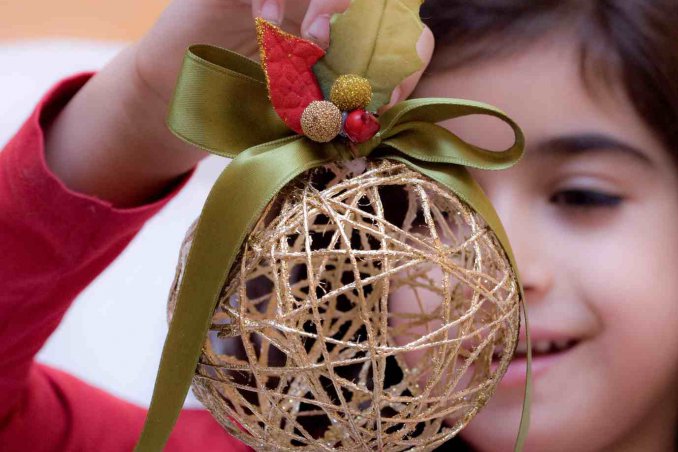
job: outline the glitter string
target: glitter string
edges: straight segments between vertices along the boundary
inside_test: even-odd
[[[310,171],[282,191],[266,210],[249,237],[215,311],[193,382],[193,391],[228,432],[258,450],[385,450],[431,450],[455,436],[490,398],[507,367],[516,344],[519,326],[519,291],[517,279],[496,237],[480,216],[447,189],[401,164],[385,161],[369,161],[357,175],[354,167],[340,164]],[[183,247],[167,311],[170,318],[192,237],[190,230]]]

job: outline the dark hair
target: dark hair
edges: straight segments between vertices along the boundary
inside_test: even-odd
[[[678,160],[678,0],[426,0],[422,8],[421,15],[436,37],[436,47],[453,48],[454,52],[441,52],[434,56],[432,70],[439,68],[449,69],[462,64],[520,51],[528,44],[562,31],[578,40],[582,76],[588,83],[596,78],[619,81],[636,110],[670,153]]]
[[[614,85],[621,86],[636,110],[674,159],[678,162],[678,0],[426,0],[421,11],[421,16],[434,33],[437,48],[453,50],[435,53],[429,72],[450,69],[469,63],[519,52],[531,43],[564,32],[577,40],[580,52],[580,71],[589,89],[593,80],[615,81]],[[458,437],[440,447],[440,450],[472,450]]]

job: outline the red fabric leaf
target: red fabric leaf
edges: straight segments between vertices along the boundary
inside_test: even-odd
[[[258,17],[256,22],[262,65],[266,73],[269,97],[276,112],[290,128],[299,134],[303,134],[301,126],[301,117],[304,110],[312,101],[323,100],[324,96],[312,68],[318,60],[325,55],[325,51],[314,43],[287,33],[274,25]]]

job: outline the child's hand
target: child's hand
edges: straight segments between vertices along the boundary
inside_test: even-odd
[[[345,11],[351,0],[173,0],[154,26],[140,41],[126,49],[83,87],[59,116],[47,133],[46,142],[47,161],[52,170],[72,189],[108,200],[119,206],[137,205],[158,196],[171,181],[193,167],[206,154],[182,142],[167,130],[165,123],[168,107],[186,49],[190,44],[207,43],[234,50],[251,57],[256,57],[257,48],[253,17],[259,16],[279,24],[284,16],[283,28],[326,47],[329,40],[329,18],[333,13]],[[429,62],[433,48],[432,33],[427,29],[420,40],[418,50],[423,60]],[[393,93],[398,101],[410,94],[421,74],[414,74]]]

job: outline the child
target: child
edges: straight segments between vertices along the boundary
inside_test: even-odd
[[[678,55],[675,47],[678,6],[671,0],[546,1],[494,0],[480,2],[429,0],[423,12],[438,39],[438,50],[428,74],[418,87],[417,96],[463,97],[489,102],[507,111],[525,129],[528,139],[526,156],[516,167],[496,173],[473,171],[500,214],[515,250],[528,304],[535,350],[532,422],[526,450],[673,450],[678,401],[672,387],[678,377],[678,299],[678,280],[671,274],[678,264],[678,235],[673,224],[678,215],[678,175],[673,166],[674,124],[678,124]],[[143,224],[179,189],[203,154],[179,142],[165,128],[164,117],[184,49],[190,43],[207,42],[253,55],[254,41],[249,6],[235,0],[216,2],[175,0],[146,37],[120,55],[94,78],[75,77],[56,87],[0,155],[0,279],[4,293],[0,306],[2,357],[0,364],[0,440],[3,450],[130,450],[138,437],[146,411],[116,399],[59,372],[32,362],[34,355],[57,324],[70,302],[124,247]],[[524,364],[520,357],[508,372],[494,398],[455,442],[483,451],[510,451],[516,433],[522,395]],[[245,450],[202,411],[182,413],[166,450]],[[311,1],[302,28],[304,35],[326,44],[329,14],[343,10],[350,1]],[[469,121],[449,125],[475,144],[500,147],[505,137],[490,124]],[[252,4],[255,14],[279,21],[283,14],[283,0]],[[290,17],[304,17],[306,3],[293,1],[286,4]],[[395,100],[406,96],[416,84],[416,75],[397,91]],[[431,44],[426,33],[420,41],[419,51],[425,59]],[[43,149],[50,171],[42,164]]]
[[[437,52],[415,95],[471,98],[493,104],[511,114],[527,135],[526,155],[516,166],[503,172],[472,171],[494,204],[511,240],[525,291],[534,350],[532,416],[526,451],[675,451],[678,363],[678,230],[675,225],[678,212],[678,134],[678,3],[673,0],[618,1],[552,1],[490,0],[479,2],[443,0],[429,2],[423,13],[436,36]],[[524,380],[524,358],[513,362],[494,397],[460,436],[477,451],[509,451],[515,436]],[[469,121],[452,126],[473,143],[499,148],[508,140],[494,124]]]

